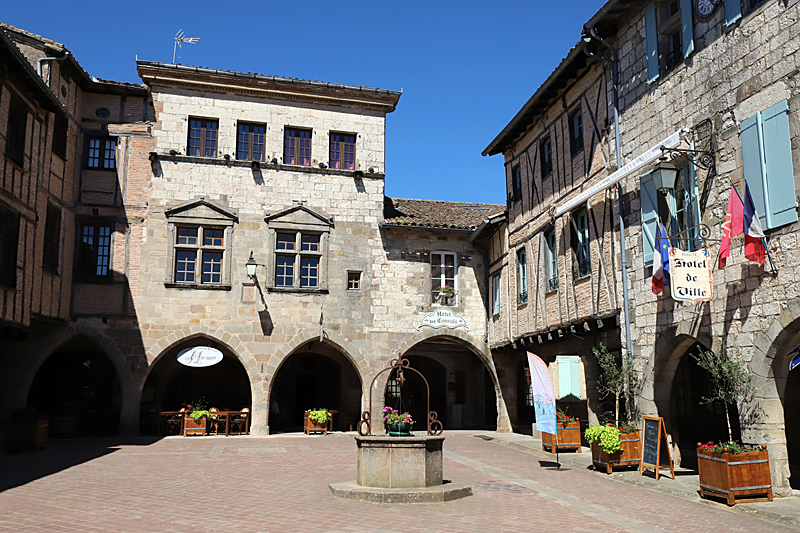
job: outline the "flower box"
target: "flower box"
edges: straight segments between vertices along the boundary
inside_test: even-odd
[[[47,419],[41,419],[28,422],[10,422],[6,424],[4,446],[6,451],[13,452],[27,450],[37,450],[45,448],[48,435],[48,426],[49,424]]]
[[[726,453],[717,453],[699,448],[697,452],[700,488],[701,497],[712,496],[725,498],[729,506],[743,502],[772,501],[773,497],[771,482],[768,453],[766,445],[762,445],[761,450],[745,452],[736,454]]]
[[[203,416],[196,420],[189,414],[184,414],[183,436],[198,435],[204,436],[206,433],[207,421],[207,417]]]
[[[304,416],[304,433],[307,435],[321,433],[327,435],[328,428],[329,422],[319,423],[309,417],[310,411],[305,411]]]
[[[632,466],[639,467],[641,459],[640,434],[638,430],[630,433],[620,433],[620,444],[622,450],[609,454],[604,451],[598,442],[591,442],[592,461],[596,469],[601,470],[605,470],[608,474],[612,473],[613,468],[618,467]]]
[[[580,422],[577,418],[574,422],[556,422],[557,434],[557,442],[556,435],[548,433],[542,432],[542,444],[544,450],[554,453],[560,452],[565,450],[581,452],[581,443]]]

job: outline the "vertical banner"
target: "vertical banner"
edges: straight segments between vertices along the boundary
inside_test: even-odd
[[[556,414],[555,403],[550,375],[547,366],[541,358],[529,352],[527,352],[529,366],[534,408],[536,420],[536,429],[545,433],[556,434]]]

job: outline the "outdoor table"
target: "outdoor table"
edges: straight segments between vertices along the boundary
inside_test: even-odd
[[[158,435],[160,438],[162,431],[162,426],[165,425],[168,418],[174,416],[180,416],[180,432],[182,435],[183,427],[183,413],[180,411],[159,411],[158,431]]]

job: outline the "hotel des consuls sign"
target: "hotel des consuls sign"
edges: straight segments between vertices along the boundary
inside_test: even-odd
[[[469,331],[470,329],[464,318],[448,309],[439,309],[426,315],[425,316],[417,327],[417,331],[424,326],[436,329],[442,328],[455,329],[460,327],[464,327]]]
[[[706,248],[693,252],[683,251],[677,248],[670,248],[669,252],[671,295],[674,300],[691,302],[708,301],[713,300],[712,267],[713,269],[711,254]]]

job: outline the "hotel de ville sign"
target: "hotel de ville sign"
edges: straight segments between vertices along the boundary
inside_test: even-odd
[[[441,327],[452,329],[463,327],[469,331],[470,329],[464,318],[448,309],[439,309],[426,315],[417,327],[418,330],[424,326],[436,329],[443,328]]]

